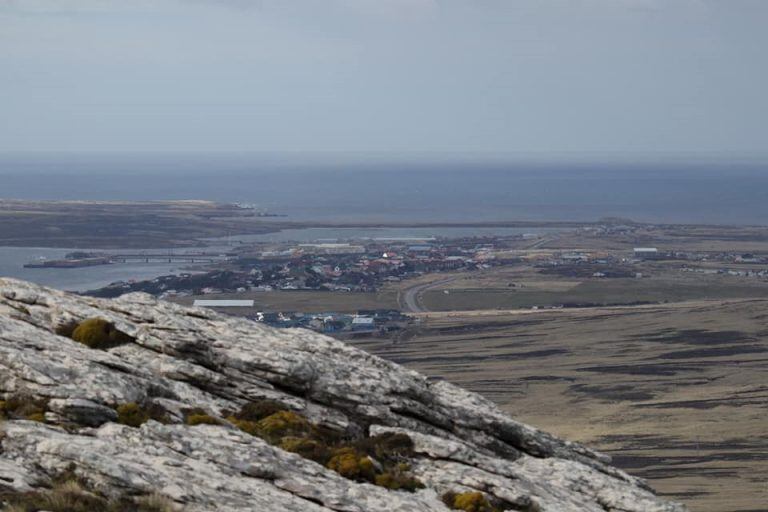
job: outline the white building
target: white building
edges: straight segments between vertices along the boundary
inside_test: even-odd
[[[372,317],[362,316],[357,316],[352,319],[352,329],[355,331],[362,331],[373,330],[375,327],[374,320]]]
[[[642,247],[640,248],[634,248],[634,257],[640,259],[655,259],[659,257],[659,252],[657,248],[652,248]]]

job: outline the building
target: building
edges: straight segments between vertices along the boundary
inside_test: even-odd
[[[564,261],[576,262],[581,261],[587,261],[588,257],[586,254],[578,252],[572,252],[570,253],[565,253],[561,255],[561,259]]]
[[[660,254],[657,248],[634,248],[634,257],[638,259],[659,259]]]
[[[254,300],[238,300],[222,299],[218,300],[214,299],[196,299],[193,305],[197,307],[254,307]]]
[[[352,319],[352,331],[372,331],[375,329],[374,318],[367,316],[357,316]]]

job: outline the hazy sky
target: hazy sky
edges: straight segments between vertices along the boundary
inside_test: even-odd
[[[768,147],[768,0],[0,0],[0,151],[410,151],[647,153],[651,152],[764,154]]]

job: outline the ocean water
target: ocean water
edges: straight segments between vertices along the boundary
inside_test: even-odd
[[[70,291],[85,291],[102,287],[116,281],[151,279],[160,275],[176,274],[185,271],[186,266],[182,263],[139,263],[117,264],[78,268],[65,269],[47,268],[24,268],[24,264],[41,259],[60,259],[75,249],[20,247],[0,247],[0,277],[11,277]]]
[[[544,220],[569,220],[590,221],[610,216],[650,222],[736,224],[768,224],[768,166],[751,163],[730,163],[724,160],[702,164],[561,164],[553,165],[454,160],[385,161],[380,158],[318,156],[316,160],[308,157],[260,156],[124,156],[80,157],[71,155],[42,157],[0,157],[0,198],[48,199],[123,200],[202,199],[226,202],[247,202],[286,216],[290,220],[401,222]]]
[[[768,225],[768,166],[751,163],[710,162],[642,165],[505,163],[443,157],[439,159],[395,160],[366,155],[301,157],[280,155],[90,156],[72,155],[0,155],[0,198],[51,200],[142,200],[195,199],[250,203],[295,221],[408,223],[413,222],[470,222],[532,220],[536,221],[559,220],[595,221],[605,217],[619,217],[648,222]],[[70,290],[89,290],[119,280],[144,279],[184,270],[180,264],[124,264],[76,269],[23,269],[23,264],[38,257],[61,258],[69,249],[0,248],[0,276],[11,276]],[[496,235],[544,231],[540,229],[488,228],[384,228],[312,228],[236,238],[251,241],[308,241],[326,239],[461,236],[471,234]]]

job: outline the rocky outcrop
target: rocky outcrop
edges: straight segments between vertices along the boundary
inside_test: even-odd
[[[276,330],[254,322],[158,301],[144,294],[132,294],[110,301],[72,295],[11,279],[0,279],[0,398],[23,397],[39,406],[38,416],[26,418],[9,416],[0,427],[0,491],[25,491],[47,485],[54,476],[68,470],[103,495],[161,493],[184,510],[338,512],[448,511],[443,494],[481,491],[502,509],[556,512],[683,511],[684,507],[660,499],[641,481],[611,466],[607,457],[515,421],[482,397],[444,382],[433,382],[421,375],[330,338],[304,330]],[[345,477],[317,462],[289,452],[248,431],[234,420],[231,412],[264,400],[276,402],[315,425],[354,440],[393,432],[407,435],[413,442],[408,471],[425,486],[411,493]],[[99,350],[70,340],[74,326],[92,318],[104,319],[125,335],[125,342]],[[149,420],[136,427],[117,422],[121,404],[139,404],[162,413],[162,421]],[[193,426],[184,421],[192,408],[211,420]]]

